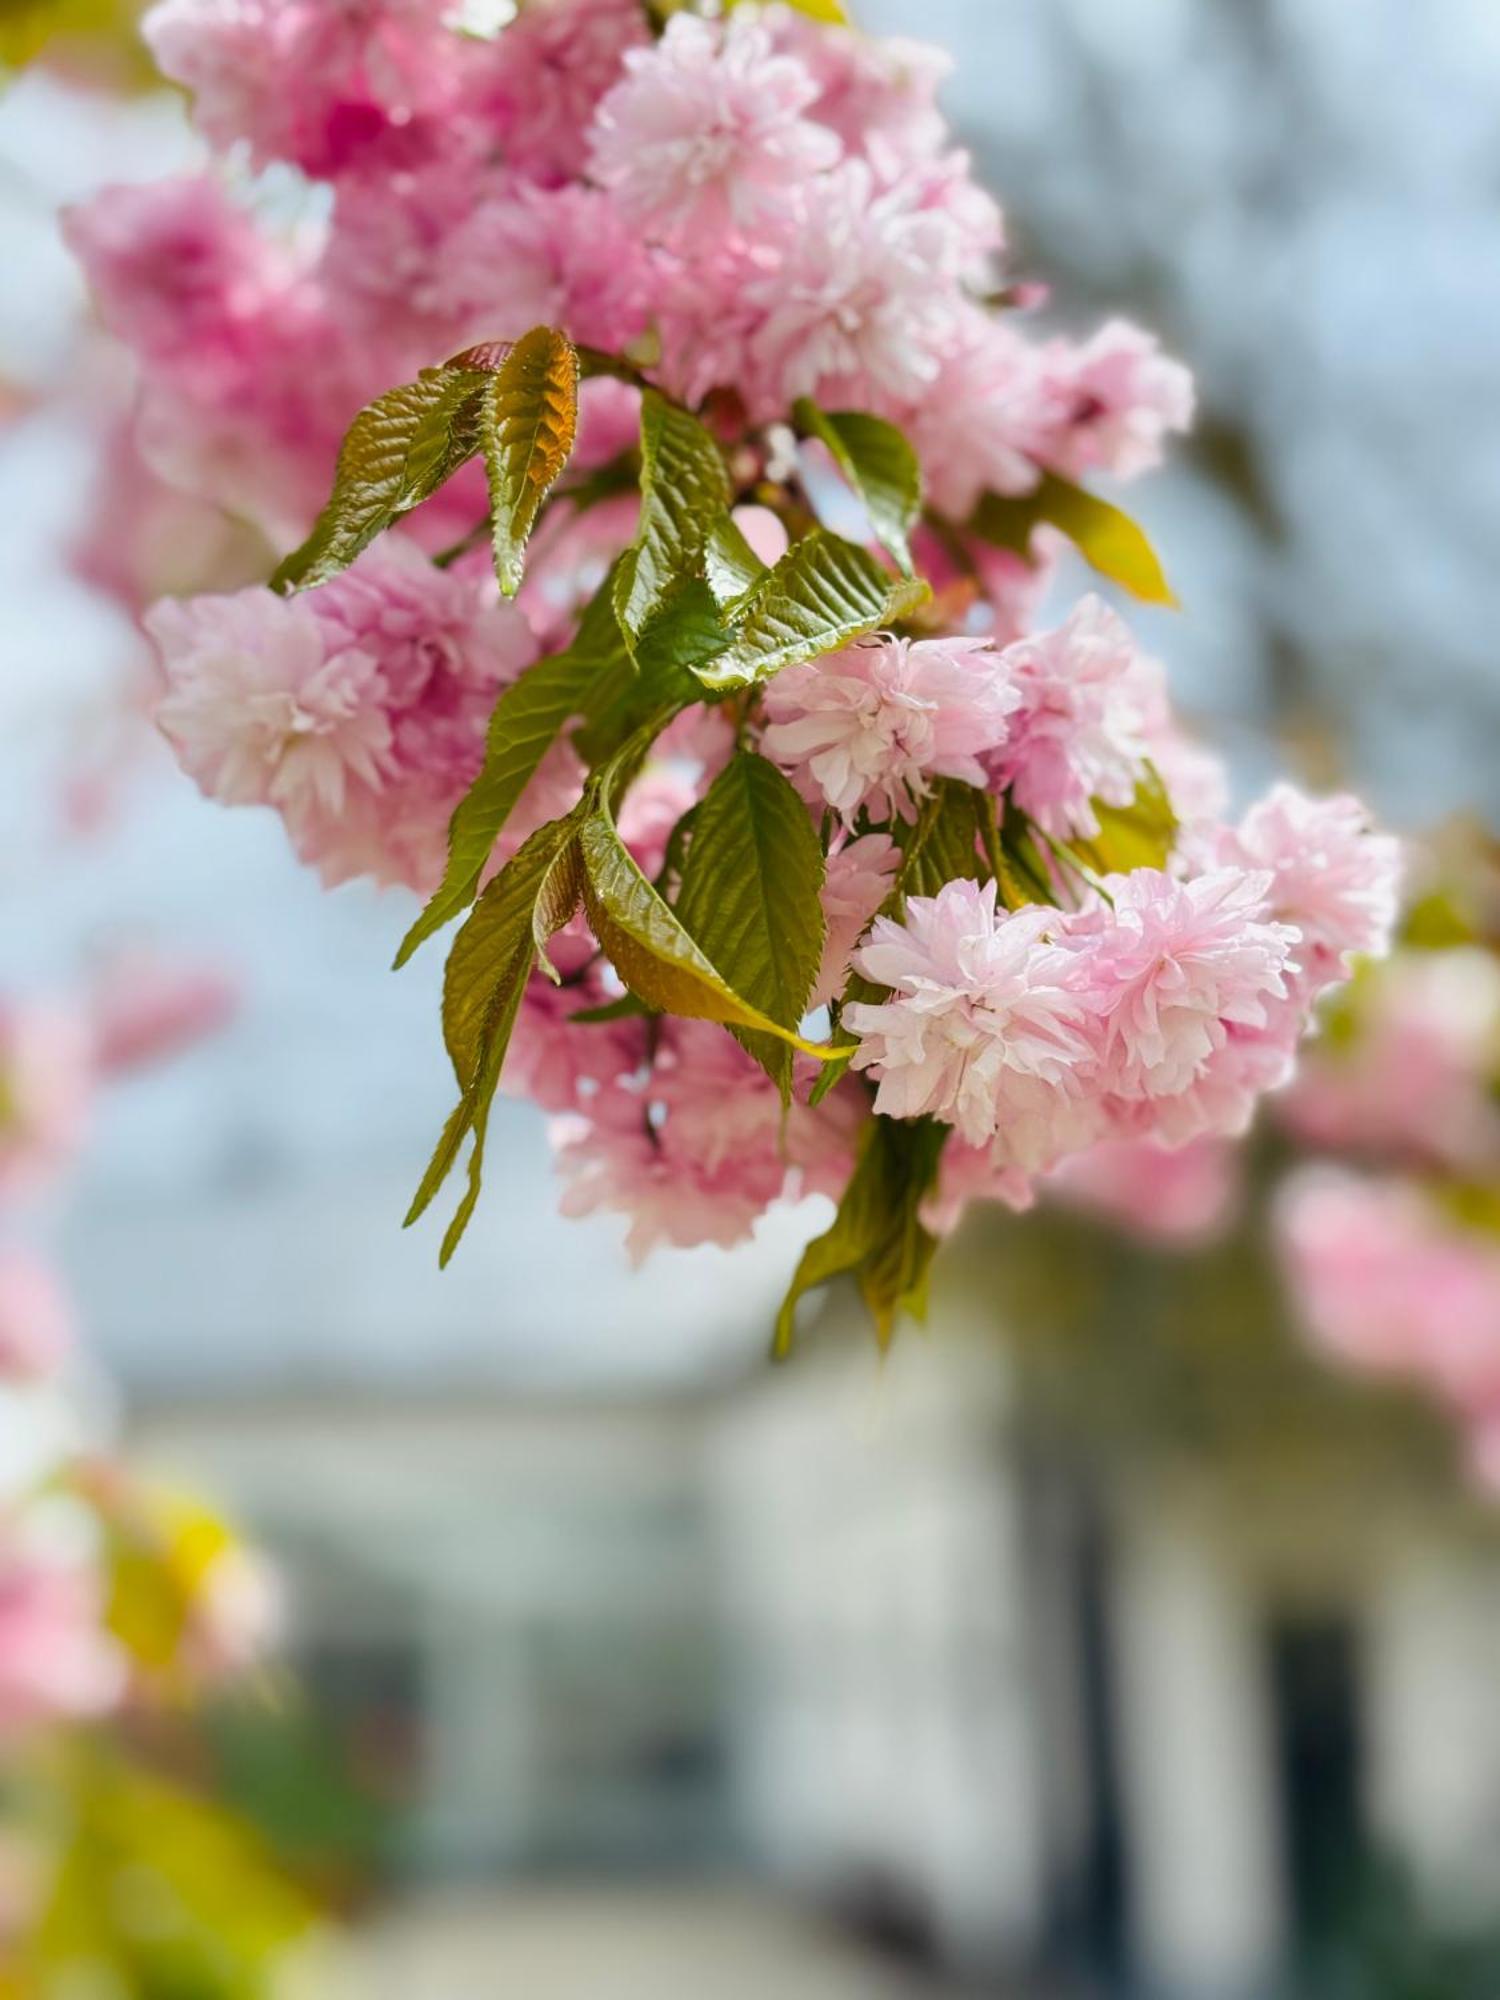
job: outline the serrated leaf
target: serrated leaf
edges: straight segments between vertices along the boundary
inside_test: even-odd
[[[570,922],[580,907],[583,883],[581,861],[576,841],[570,840],[553,861],[539,888],[532,915],[532,936],[538,965],[554,985],[562,985],[561,976],[550,959],[548,949],[552,938]]]
[[[627,993],[612,1001],[577,1011],[568,1017],[572,1023],[587,1025],[610,1024],[621,1020],[654,1018],[658,1011],[638,999],[635,995]]]
[[[904,844],[903,856],[893,887],[893,896],[898,902],[910,895],[935,896],[947,882],[958,878],[985,880],[987,865],[981,851],[985,796],[960,780],[937,780]]]
[[[652,625],[633,659],[624,649],[623,635],[619,659],[592,685],[584,710],[585,720],[571,737],[575,747],[591,768],[605,764],[636,731],[655,717],[662,728],[672,715],[703,699],[703,689],[678,656],[684,653],[709,657],[724,638],[715,613],[710,627],[700,599],[668,607]]]
[[[603,799],[584,822],[579,837],[585,877],[584,901],[593,933],[629,990],[655,1010],[765,1033],[822,1061],[827,1052],[769,1017],[734,989],[642,872],[619,838],[610,810]]]
[[[919,581],[893,578],[864,550],[824,530],[816,530],[793,545],[763,580],[749,601],[736,637],[726,652],[697,674],[703,684],[716,692],[765,681],[784,668],[816,658],[903,617],[928,597],[927,586]]]
[[[1067,844],[1098,874],[1125,873],[1137,868],[1164,869],[1174,851],[1179,825],[1173,806],[1158,772],[1150,767],[1129,807],[1117,807],[1095,799],[1092,805],[1101,830],[1092,840],[1074,840]]]
[[[571,455],[577,427],[579,364],[575,349],[560,331],[544,326],[532,329],[512,346],[484,388],[484,451],[489,491],[495,568],[503,594],[514,597],[522,582],[524,548],[545,499]]]
[[[429,497],[481,447],[481,403],[489,377],[476,370],[451,363],[423,371],[415,383],[395,387],[358,412],[340,447],[331,496],[307,540],[283,560],[271,577],[271,588],[286,593],[315,586],[346,569],[371,542],[400,516]]]
[[[466,1190],[442,1243],[440,1263],[447,1264],[464,1232],[479,1198],[488,1120],[525,987],[535,965],[538,945],[573,914],[581,887],[576,864],[576,836],[581,810],[537,830],[487,888],[454,942],[444,977],[443,1034],[461,1091],[406,1217],[410,1227],[430,1204],[456,1162],[466,1136],[473,1136]]]
[[[685,577],[663,599],[635,641],[635,661],[640,677],[665,686],[675,677],[688,691],[687,700],[702,699],[703,689],[691,677],[690,670],[708,666],[730,646],[732,636],[723,623],[717,602],[707,581],[699,577]]]
[[[524,946],[529,956],[535,951],[538,907],[559,860],[575,842],[582,816],[582,808],[537,830],[488,885],[453,940],[444,974],[442,1011],[444,1039],[460,1088],[469,1089],[479,1074],[494,1001],[514,954]],[[577,908],[577,896],[562,922]]]
[[[864,411],[827,412],[805,397],[794,406],[794,421],[802,434],[817,438],[827,449],[865,509],[875,536],[908,576],[913,568],[909,536],[921,508],[921,477],[917,455],[899,428]]]
[[[682,582],[703,573],[705,547],[711,530],[724,514],[731,492],[723,456],[715,440],[698,419],[656,391],[648,389],[642,399],[641,452],[641,515],[636,539],[622,561],[616,582],[615,603],[621,626],[632,639],[640,635]]]
[[[716,601],[726,615],[743,604],[769,573],[767,564],[758,556],[730,514],[724,512],[717,518],[710,530],[704,552],[705,577]]]
[[[1116,583],[1143,602],[1175,607],[1178,603],[1148,536],[1134,519],[1118,507],[1055,473],[1043,472],[1033,492],[1020,496],[985,495],[967,524],[972,532],[1000,547],[1029,557],[1033,530],[1044,521],[1060,529],[1098,573]]]
[[[773,765],[753,752],[737,751],[697,808],[676,905],[679,919],[735,992],[784,1028],[796,1029],[803,1018],[820,962],[825,930],[820,902],[825,867],[817,831],[799,794]],[[793,1051],[785,1044],[739,1029],[738,1037],[790,1101]]]
[[[803,1297],[845,1275],[853,1276],[872,1316],[881,1346],[888,1344],[899,1312],[905,1309],[920,1317],[925,1305],[925,1285],[936,1242],[920,1221],[920,1207],[935,1186],[948,1128],[933,1120],[897,1121],[872,1115],[863,1132],[857,1163],[830,1229],[807,1245],[777,1318],[774,1351],[779,1358],[789,1353],[795,1337],[796,1309]]]
[[[444,879],[402,941],[394,965],[402,967],[422,943],[472,902],[499,835],[534,773],[569,720],[588,711],[591,696],[619,669],[632,681],[635,677],[613,612],[611,582],[608,577],[586,609],[571,647],[534,665],[502,693],[490,720],[484,766],[453,814],[449,830],[449,857]]]

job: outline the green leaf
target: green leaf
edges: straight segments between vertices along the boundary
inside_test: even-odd
[[[494,1001],[517,950],[524,947],[528,955],[534,954],[539,926],[538,912],[558,862],[575,843],[583,810],[576,807],[574,813],[535,831],[486,888],[453,941],[445,971],[443,987],[443,1035],[460,1087],[467,1090],[480,1074]],[[577,894],[561,921],[565,922],[577,906]],[[545,934],[561,926],[553,923]]]
[[[697,808],[676,906],[679,919],[735,992],[784,1028],[797,1029],[805,1012],[821,958],[824,928],[820,902],[825,866],[816,829],[799,794],[771,763],[751,751],[735,754]],[[785,1044],[739,1029],[738,1036],[790,1102],[793,1051]]]
[[[977,789],[959,780],[941,779],[936,782],[903,844],[903,858],[894,883],[894,899],[901,903],[907,895],[935,896],[948,881],[959,878],[985,880],[986,866],[980,851],[985,816],[985,797]]]
[[[931,594],[924,582],[892,578],[866,551],[820,528],[794,544],[765,577],[748,602],[740,629],[727,651],[697,674],[705,687],[723,691],[765,681],[784,668],[808,661],[907,615]]]
[[[579,837],[585,876],[583,898],[593,933],[630,991],[656,1010],[765,1033],[822,1061],[828,1052],[820,1045],[809,1043],[737,992],[650,883],[622,843],[603,797],[584,822]]]
[[[636,540],[624,558],[617,577],[615,602],[620,624],[631,639],[638,638],[683,580],[703,574],[705,546],[711,531],[725,512],[731,491],[723,456],[715,440],[697,419],[657,391],[649,389],[643,394],[641,441],[641,517]]]
[[[613,1001],[577,1011],[568,1017],[571,1022],[587,1025],[607,1024],[627,1019],[644,1019],[656,1017],[657,1012],[632,994],[626,993]]]
[[[862,411],[825,412],[805,397],[794,406],[794,419],[800,432],[821,441],[864,506],[876,538],[909,576],[913,568],[909,535],[919,513],[921,497],[920,466],[915,452],[898,427]]]
[[[926,1280],[937,1242],[920,1222],[920,1208],[935,1185],[948,1128],[933,1120],[899,1121],[872,1115],[864,1129],[857,1163],[830,1229],[807,1245],[777,1318],[774,1351],[779,1358],[790,1352],[795,1336],[796,1308],[804,1296],[844,1275],[854,1276],[883,1346],[889,1343],[898,1313],[905,1309],[920,1318],[924,1310]]]
[[[664,685],[674,677],[689,690],[687,700],[702,700],[703,690],[691,677],[690,670],[707,666],[729,648],[732,636],[724,626],[714,594],[705,579],[691,576],[681,579],[665,597],[635,641],[635,663],[641,678]]]
[[[584,706],[585,722],[572,735],[573,744],[591,768],[609,760],[634,733],[655,716],[661,728],[671,715],[703,699],[703,689],[683,662],[684,657],[710,657],[728,641],[701,580],[692,580],[656,618],[631,659],[621,635],[619,657],[593,685]]]
[[[447,1264],[464,1232],[479,1198],[488,1118],[525,988],[536,961],[538,947],[571,916],[582,890],[575,843],[583,808],[538,830],[488,886],[453,943],[444,979],[443,1022],[445,1040],[461,1090],[460,1101],[448,1120],[405,1220],[410,1227],[430,1204],[453,1167],[466,1137],[473,1137],[466,1191],[443,1241],[439,1262]]]
[[[1074,840],[1067,844],[1098,874],[1125,873],[1137,868],[1164,869],[1174,850],[1179,826],[1172,803],[1158,772],[1150,766],[1138,787],[1133,802],[1127,807],[1117,807],[1095,799],[1093,805],[1101,832],[1091,840]]]
[[[558,330],[543,325],[528,332],[512,346],[484,389],[484,450],[489,489],[495,566],[503,594],[514,597],[522,581],[524,547],[548,493],[571,455],[577,427],[579,362],[571,343]]]
[[[704,551],[705,573],[708,584],[721,610],[727,614],[743,605],[768,573],[768,567],[756,553],[728,512],[721,514],[711,527]]]
[[[360,411],[347,432],[339,452],[332,494],[306,542],[284,559],[271,578],[271,588],[284,593],[314,586],[343,571],[394,520],[427,498],[481,447],[481,406],[489,377],[469,367],[453,363],[423,371],[416,382],[390,390]]]
[[[401,944],[394,964],[402,967],[418,947],[472,901],[496,841],[522,793],[566,723],[587,710],[592,695],[618,671],[633,683],[635,677],[614,615],[611,578],[607,578],[586,609],[571,647],[537,663],[501,694],[489,724],[484,766],[452,816],[449,832],[449,856],[444,878]]]
[[[1148,537],[1134,519],[1119,508],[1054,473],[1043,472],[1034,491],[1022,496],[984,495],[968,524],[971,531],[998,546],[1029,557],[1032,533],[1039,524],[1047,521],[1061,530],[1097,572],[1144,602],[1176,607],[1177,601]]]

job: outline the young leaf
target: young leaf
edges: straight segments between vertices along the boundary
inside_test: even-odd
[[[271,588],[284,593],[316,585],[343,571],[396,518],[430,496],[481,447],[481,406],[488,378],[472,368],[453,363],[422,371],[416,382],[389,390],[358,413],[345,436],[338,458],[332,494],[307,540],[283,560],[271,578]]]
[[[1148,537],[1133,518],[1119,508],[1058,475],[1044,471],[1032,493],[1020,496],[984,495],[968,524],[971,531],[996,545],[1024,555],[1029,554],[1033,529],[1047,521],[1065,533],[1095,570],[1144,602],[1173,606],[1178,603]]]
[[[503,986],[512,960],[523,947],[529,958],[534,952],[539,930],[547,937],[577,908],[578,894],[557,923],[539,920],[539,908],[553,883],[553,899],[545,913],[548,921],[558,913],[555,866],[575,845],[583,810],[577,807],[572,815],[538,829],[488,885],[454,939],[445,970],[443,989],[443,1029],[445,1042],[460,1088],[469,1089],[479,1075],[496,994]]]
[[[585,877],[584,900],[592,931],[627,986],[638,998],[660,1011],[767,1034],[821,1060],[827,1052],[819,1045],[809,1043],[736,992],[641,871],[621,841],[604,799],[584,821],[579,838]]]
[[[716,601],[726,615],[747,600],[768,573],[768,567],[757,554],[731,516],[726,512],[720,514],[711,527],[704,551],[705,577]]]
[[[888,1344],[898,1312],[905,1309],[920,1317],[925,1306],[925,1283],[936,1243],[920,1221],[920,1207],[935,1185],[948,1128],[932,1120],[902,1121],[873,1116],[866,1125],[856,1166],[830,1229],[807,1245],[777,1318],[774,1351],[779,1358],[789,1353],[794,1340],[796,1308],[803,1297],[843,1275],[853,1275],[871,1314],[882,1346]]]
[[[702,700],[704,691],[683,660],[710,657],[728,641],[701,580],[693,580],[656,616],[632,659],[625,650],[622,634],[618,659],[592,686],[583,708],[585,721],[571,736],[575,747],[592,768],[607,762],[636,731],[656,716],[660,728],[672,714]]]
[[[1165,786],[1155,768],[1149,767],[1129,807],[1116,807],[1096,799],[1092,804],[1101,830],[1093,840],[1075,840],[1069,843],[1089,867],[1101,875],[1141,868],[1165,869],[1176,844],[1178,822]]]
[[[571,454],[577,426],[579,362],[571,343],[557,330],[542,325],[528,332],[512,346],[484,388],[484,451],[489,488],[495,565],[503,594],[514,597],[522,581],[524,548],[546,496]]]
[[[913,568],[909,535],[919,513],[921,493],[920,469],[916,454],[900,430],[884,420],[861,411],[826,412],[805,397],[794,406],[794,419],[800,432],[821,441],[864,506],[875,536],[908,576]]]
[[[454,943],[445,974],[443,1012],[444,1037],[461,1089],[460,1101],[450,1116],[406,1218],[408,1227],[425,1211],[454,1165],[466,1135],[473,1139],[466,1191],[443,1241],[439,1262],[448,1263],[479,1200],[488,1117],[527,981],[535,965],[538,949],[572,914],[581,891],[576,844],[577,813],[537,830],[485,891]]]
[[[724,514],[731,492],[723,456],[715,440],[697,419],[656,391],[648,389],[642,399],[641,457],[641,516],[636,540],[624,558],[617,578],[615,602],[621,625],[631,639],[638,637],[684,579],[702,575],[705,548],[711,529]]]
[[[960,877],[981,881],[986,876],[986,862],[980,851],[984,813],[984,795],[960,780],[938,779],[904,842],[903,856],[893,890],[898,903],[910,895],[935,896],[947,881]]]
[[[699,680],[712,690],[726,690],[764,681],[785,668],[817,657],[903,617],[930,595],[924,582],[893,579],[866,551],[820,528],[794,544],[765,577],[748,602],[740,629],[726,653],[697,671]]]
[[[681,579],[662,600],[635,641],[635,663],[641,678],[663,682],[675,675],[688,689],[686,701],[702,700],[704,691],[691,677],[689,670],[707,666],[722,654],[731,643],[731,635],[722,622],[718,605],[709,585],[703,578],[691,576]]]
[[[394,963],[399,969],[424,941],[472,902],[494,844],[531,777],[568,721],[586,711],[592,694],[618,668],[635,679],[613,611],[611,579],[607,578],[585,611],[571,647],[532,666],[500,696],[489,725],[484,765],[450,821],[448,862],[444,879],[404,938]]]
[[[784,1028],[796,1029],[805,1011],[821,957],[824,928],[820,901],[824,872],[821,844],[807,808],[787,779],[765,758],[743,750],[732,758],[697,808],[676,905],[677,916],[735,992]],[[790,1101],[793,1051],[785,1044],[740,1029],[738,1036]]]

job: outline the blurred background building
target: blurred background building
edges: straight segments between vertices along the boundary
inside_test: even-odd
[[[1171,1275],[1075,1225],[972,1233],[932,1321],[882,1363],[834,1310],[790,1369],[766,1371],[766,1331],[784,1270],[812,1217],[786,1216],[744,1255],[664,1255],[633,1275],[609,1226],[558,1221],[536,1116],[511,1106],[496,1138],[484,1224],[441,1279],[431,1233],[397,1228],[413,1176],[445,1108],[434,964],[384,973],[405,912],[357,887],[329,899],[296,869],[273,822],[211,811],[147,749],[113,757],[114,699],[134,638],[63,566],[92,423],[88,396],[37,402],[0,443],[0,884],[6,981],[42,988],[109,944],[156,939],[220,954],[245,980],[235,1029],[111,1098],[58,1242],[143,1447],[223,1494],[285,1565],[307,1711],[290,1754],[245,1710],[225,1717],[226,1756],[258,1813],[376,1927],[369,1989],[424,2000],[522,1990],[563,1996],[1113,1992],[1230,2000],[1294,1990],[1326,2000],[1493,2000],[1500,1903],[1500,1570],[1493,1535],[1421,1418],[1294,1359],[1267,1278],[1209,1258]],[[1137,313],[1198,371],[1205,406],[1195,445],[1139,498],[1186,608],[1152,625],[1185,705],[1227,744],[1248,784],[1287,753],[1314,775],[1345,771],[1408,824],[1465,804],[1494,820],[1500,590],[1500,14],[1483,0],[981,0],[859,0],[864,24],[944,42],[958,58],[948,101],[1005,200],[1019,267],[1051,281],[1060,314]],[[55,238],[55,207],[108,178],[147,178],[186,156],[173,104],[84,101],[37,76],[0,104],[0,374],[25,398],[87,371],[79,287]],[[125,812],[105,849],[59,841],[42,803],[65,750],[94,743]]]

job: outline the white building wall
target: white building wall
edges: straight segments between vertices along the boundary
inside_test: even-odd
[[[1045,1912],[1046,1854],[1016,1484],[1003,1450],[1004,1385],[995,1347],[945,1323],[941,1341],[908,1336],[877,1366],[862,1337],[808,1352],[725,1417],[717,1444],[716,1485],[731,1643],[740,1660],[732,1741],[748,1829],[759,1851],[791,1878],[828,1890],[883,1876],[919,1895],[954,1957],[979,1964],[1026,1956],[1037,1943]]]
[[[1123,1805],[1130,1860],[1133,1943],[1142,1972],[1164,1992],[1195,2000],[1254,1994],[1275,1973],[1286,1930],[1268,1700],[1254,1597],[1226,1560],[1222,1544],[1197,1531],[1190,1513],[1156,1503],[1127,1509],[1115,1583]]]
[[[1492,1921],[1500,1889],[1500,1572],[1493,1550],[1470,1548],[1450,1536],[1408,1537],[1397,1550],[1369,1611],[1366,1634],[1368,1666],[1367,1711],[1371,1815],[1381,1835],[1411,1868],[1429,1898],[1454,1913]]]

